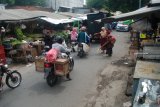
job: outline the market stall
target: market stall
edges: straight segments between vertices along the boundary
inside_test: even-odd
[[[34,25],[37,24],[36,20],[29,20],[26,22],[13,22],[7,23],[7,22],[2,25],[5,26],[6,30],[4,35],[1,36],[2,46],[3,44],[6,55],[7,59],[7,63],[16,62],[21,62],[28,63],[30,61],[34,61],[34,58],[42,53],[43,45],[43,36],[41,32],[35,32],[32,30],[36,29],[37,26]]]

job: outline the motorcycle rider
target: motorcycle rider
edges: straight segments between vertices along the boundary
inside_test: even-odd
[[[85,43],[89,45],[90,41],[90,39],[87,33],[86,32],[86,27],[83,26],[83,28],[82,26],[80,30],[82,31],[78,34],[77,42],[80,43]]]
[[[52,48],[54,48],[58,50],[59,50],[61,56],[61,53],[68,53],[72,50],[67,49],[65,46],[63,46],[62,42],[63,44],[64,39],[62,37],[58,36],[56,40],[56,43],[52,44]],[[66,76],[66,77],[68,80],[72,80],[70,77],[70,76],[69,72]]]

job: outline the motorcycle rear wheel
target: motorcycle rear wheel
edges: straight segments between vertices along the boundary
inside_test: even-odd
[[[46,80],[47,84],[51,87],[52,87],[56,84],[58,79],[57,76],[50,72],[47,77]]]
[[[79,51],[78,55],[81,59],[84,55],[84,51]]]
[[[6,79],[6,83],[9,88],[13,89],[17,87],[21,84],[22,78],[20,73],[16,71],[15,71],[11,72],[11,73],[7,75]]]
[[[69,71],[72,71],[74,66],[74,60],[72,59],[70,59],[69,64]]]

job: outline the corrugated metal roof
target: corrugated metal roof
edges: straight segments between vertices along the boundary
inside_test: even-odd
[[[150,3],[153,4],[160,3],[160,0],[151,0]]]
[[[43,17],[43,16],[48,17],[50,18],[59,20],[64,19],[68,19],[72,17],[72,16],[77,17],[81,17],[85,15],[81,15],[72,13],[55,13],[51,12],[39,11],[30,11],[22,9],[7,9],[5,10],[0,10],[0,20],[6,20],[4,21],[9,20],[14,20],[12,21],[19,20],[28,19],[32,18]]]
[[[136,18],[142,18],[147,16],[153,13],[156,13],[156,15],[160,15],[159,12],[160,14],[160,6],[150,7],[146,7],[148,6],[141,8],[135,11],[122,14],[115,16],[109,17],[102,19],[102,21],[107,22],[115,21],[122,20],[126,20]]]
[[[0,20],[20,20],[33,18],[37,17],[44,16],[43,14],[34,14],[33,12],[21,9],[8,9],[6,10],[0,10]]]

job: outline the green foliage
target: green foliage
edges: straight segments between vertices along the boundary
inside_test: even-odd
[[[6,0],[9,5],[14,5],[15,4],[15,0]]]
[[[55,33],[56,36],[60,36],[66,40],[68,39],[69,35],[66,31],[59,31]]]
[[[13,39],[9,42],[11,42],[12,46],[19,45],[23,43],[21,41],[16,39]]]
[[[139,8],[139,0],[87,0],[87,5],[88,7],[92,7],[98,9],[100,9],[105,8],[103,9],[114,11],[112,12],[119,11],[126,12],[135,10]],[[142,2],[142,7],[144,6],[148,3],[149,3],[150,0],[141,0]]]
[[[44,6],[45,4],[45,0],[16,0],[15,4],[18,5],[33,5],[38,6],[36,5],[40,6]]]
[[[26,37],[23,33],[20,27],[15,27],[15,33],[17,37],[17,39],[21,41],[22,39],[23,41],[25,37]]]
[[[5,3],[3,4],[7,3],[9,5],[31,5],[40,6],[44,6],[45,4],[45,0],[1,0],[0,3]]]
[[[94,8],[99,9],[103,8],[103,7],[105,4],[106,0],[87,0],[87,6],[91,8]]]
[[[14,5],[15,4],[15,0],[1,0],[0,3],[2,4],[6,4],[7,3],[9,5]]]

